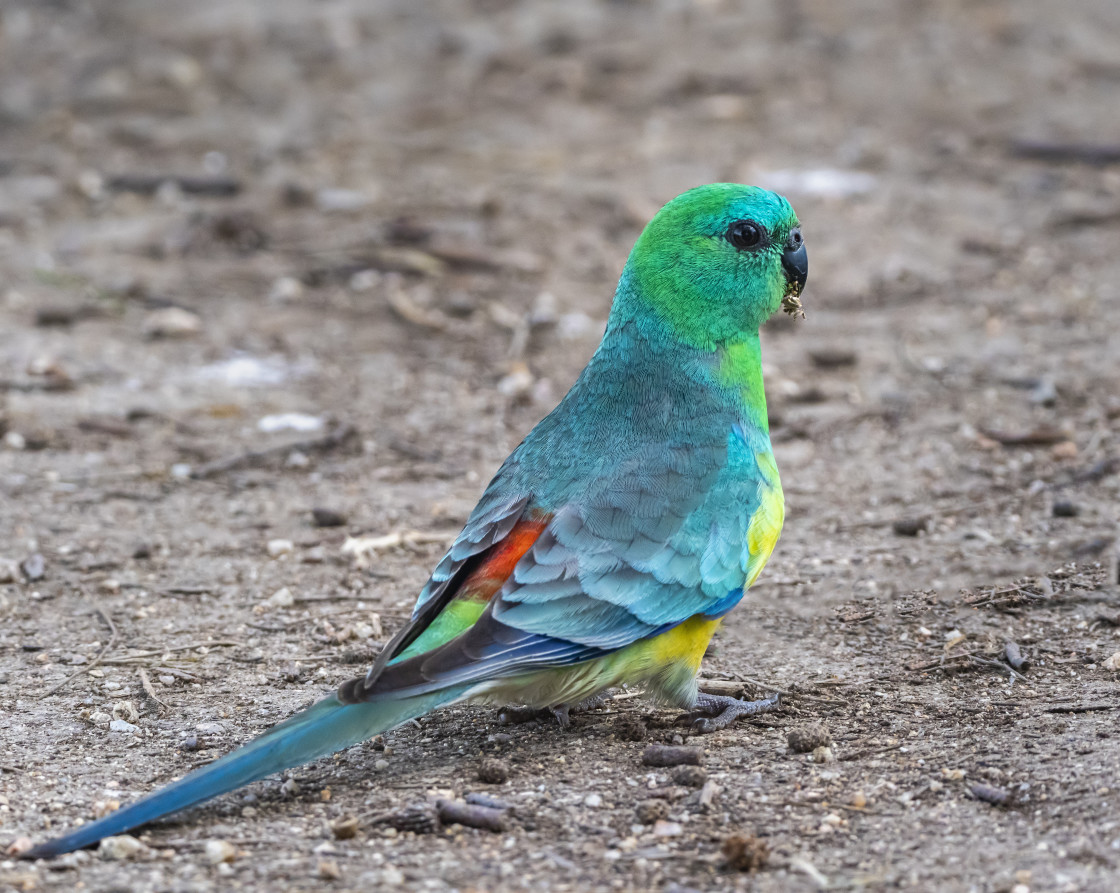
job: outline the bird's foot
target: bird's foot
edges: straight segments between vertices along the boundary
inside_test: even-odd
[[[608,698],[604,695],[598,694],[575,704],[562,704],[542,709],[531,707],[514,705],[503,708],[498,715],[499,724],[516,724],[533,721],[550,715],[554,717],[561,728],[566,730],[570,725],[570,714],[579,713],[602,706]]]
[[[694,711],[705,714],[693,720],[692,729],[695,734],[707,734],[724,729],[741,717],[768,712],[780,706],[780,695],[775,693],[756,701],[746,701],[727,696],[714,695],[701,692],[698,696]]]

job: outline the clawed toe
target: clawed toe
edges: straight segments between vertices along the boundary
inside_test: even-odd
[[[780,705],[780,695],[775,693],[756,701],[746,701],[730,697],[702,693],[697,697],[696,710],[709,715],[696,718],[692,723],[692,729],[695,734],[708,734],[726,728],[741,717],[755,715],[773,710]]]

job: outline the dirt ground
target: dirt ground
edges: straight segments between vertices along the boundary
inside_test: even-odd
[[[1116,543],[1120,489],[1120,229],[1120,3],[993,0],[883,4],[869,0],[469,2],[7,2],[0,13],[0,582],[0,843],[51,835],[217,756],[361,672],[394,629],[500,460],[563,393],[598,343],[616,277],[641,226],[663,201],[697,183],[737,179],[783,190],[802,217],[811,262],[806,321],[775,320],[763,335],[773,437],[789,506],[784,535],[767,570],[718,635],[703,668],[711,687],[786,693],[783,710],[704,738],[628,691],[561,730],[550,719],[502,726],[493,710],[453,708],[309,767],[260,783],[142,832],[147,847],[121,861],[91,850],[42,864],[0,859],[0,885],[22,890],[782,890],[1111,891],[1120,889],[1120,657]],[[511,803],[500,833],[450,824],[432,833],[401,832],[383,820],[398,808],[480,793]],[[641,765],[650,742],[699,746],[703,772]],[[796,754],[787,737],[818,720],[828,726],[829,750]],[[751,873],[725,858],[731,836],[769,853]],[[498,786],[477,778],[482,759],[498,759],[510,777]],[[361,562],[342,548],[349,536],[373,538]],[[1013,673],[1006,643],[1026,661]]]

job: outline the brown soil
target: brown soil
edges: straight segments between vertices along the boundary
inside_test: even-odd
[[[0,837],[41,839],[221,754],[359,672],[394,628],[500,460],[563,393],[597,343],[616,275],[639,228],[662,201],[699,182],[734,179],[782,186],[802,217],[812,263],[804,321],[776,320],[764,334],[774,439],[790,511],[772,564],[717,637],[703,672],[722,689],[787,692],[783,710],[703,738],[628,692],[560,729],[549,719],[502,727],[491,710],[450,709],[343,754],[216,801],[142,833],[148,848],[126,862],[84,853],[47,863],[0,862],[0,884],[26,890],[790,890],[1109,891],[1120,889],[1120,674],[1107,660],[1120,650],[1115,539],[1120,478],[1120,283],[1117,97],[1120,4],[997,0],[893,4],[829,0],[772,3],[507,2],[12,2],[0,16],[0,552],[0,679]],[[373,822],[397,808],[482,792],[515,804],[500,833],[451,825],[428,835]],[[649,742],[700,746],[702,771],[642,766]],[[401,536],[360,567],[341,549],[347,535]],[[260,431],[261,418],[294,411],[324,420],[318,432]],[[343,527],[314,527],[313,507],[344,513]],[[792,750],[820,733],[827,726],[828,750]],[[1005,659],[1008,641],[1027,659],[1015,675]]]

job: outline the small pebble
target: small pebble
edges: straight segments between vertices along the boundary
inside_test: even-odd
[[[115,719],[122,719],[130,723],[135,723],[139,718],[138,710],[132,702],[127,700],[114,703],[112,710],[112,714]]]
[[[901,536],[914,537],[926,529],[927,521],[925,518],[901,518],[895,520],[892,524],[892,529],[894,533]]]
[[[312,516],[313,522],[316,527],[327,528],[340,527],[345,526],[348,522],[347,515],[329,508],[318,507],[312,509]]]
[[[674,768],[671,774],[671,777],[674,783],[689,787],[702,787],[707,780],[707,772],[703,767],[696,765],[681,765]]]
[[[670,810],[669,805],[665,800],[659,799],[650,799],[638,803],[635,811],[638,821],[645,825],[651,825],[659,820],[663,820],[668,818]]]
[[[1103,668],[1114,671],[1120,671],[1120,651],[1118,651],[1101,663]]]
[[[136,734],[140,731],[138,726],[123,719],[112,719],[109,724],[109,730],[113,732],[120,732],[132,734]]]
[[[142,325],[142,330],[145,336],[152,339],[167,338],[185,338],[198,334],[202,328],[202,322],[198,315],[182,308],[176,307],[167,307],[152,312],[146,317]]]
[[[276,558],[291,553],[294,549],[294,544],[290,539],[270,539],[267,544],[267,551],[270,557]]]
[[[822,347],[808,350],[809,358],[813,364],[819,368],[826,369],[855,365],[858,360],[857,354],[852,350],[836,347]]]
[[[273,281],[268,294],[269,303],[287,304],[298,300],[303,296],[304,290],[303,285],[299,279],[291,276],[283,276]]]
[[[1056,517],[1070,518],[1080,515],[1080,509],[1078,505],[1068,500],[1058,500],[1053,503],[1052,508],[1052,515]]]
[[[136,838],[130,835],[119,835],[105,838],[101,840],[98,850],[100,857],[105,860],[122,861],[136,858],[147,852],[149,848]]]
[[[179,746],[181,751],[190,752],[197,751],[200,747],[200,740],[197,735],[189,735],[181,741]]]
[[[342,874],[337,862],[333,860],[321,860],[318,862],[317,873],[319,878],[325,880],[337,880],[341,878]]]
[[[211,864],[216,865],[223,863],[231,863],[236,859],[237,855],[236,847],[227,841],[214,839],[206,842],[204,850],[207,861]]]
[[[34,582],[43,578],[45,574],[45,560],[41,553],[34,553],[23,561],[19,566],[25,578],[30,582]]]
[[[598,808],[602,806],[603,798],[598,793],[591,793],[586,796],[583,801],[584,805],[591,808]]]
[[[816,763],[826,764],[835,762],[836,758],[830,746],[817,746],[812,752],[811,760]]]
[[[731,868],[740,871],[755,872],[766,866],[769,856],[769,848],[766,842],[750,835],[736,833],[725,838],[721,846],[721,852]]]
[[[857,791],[852,796],[850,805],[857,809],[864,809],[867,805],[867,796],[861,791]]]
[[[479,765],[477,774],[480,781],[489,784],[501,784],[507,781],[510,775],[509,765],[505,761],[495,758],[489,757],[483,759]]]
[[[20,567],[19,563],[11,559],[0,559],[0,584],[6,584],[16,582],[20,579]]]
[[[827,727],[820,723],[814,723],[809,725],[795,728],[788,733],[787,742],[790,750],[796,753],[812,753],[817,747],[827,746],[832,743],[831,735]]]
[[[721,789],[714,780],[708,779],[699,791],[698,803],[702,808],[707,809],[712,806],[720,793]]]
[[[656,837],[672,837],[679,836],[683,830],[681,823],[660,819],[654,823],[653,834]]]
[[[343,840],[351,839],[355,837],[359,829],[359,821],[356,817],[350,816],[346,816],[331,822],[330,826],[332,834],[336,839]]]
[[[149,559],[152,555],[152,547],[150,543],[141,541],[134,544],[131,557],[136,560]]]
[[[266,604],[271,607],[289,607],[293,605],[295,601],[294,596],[287,587],[282,587],[266,600]]]

